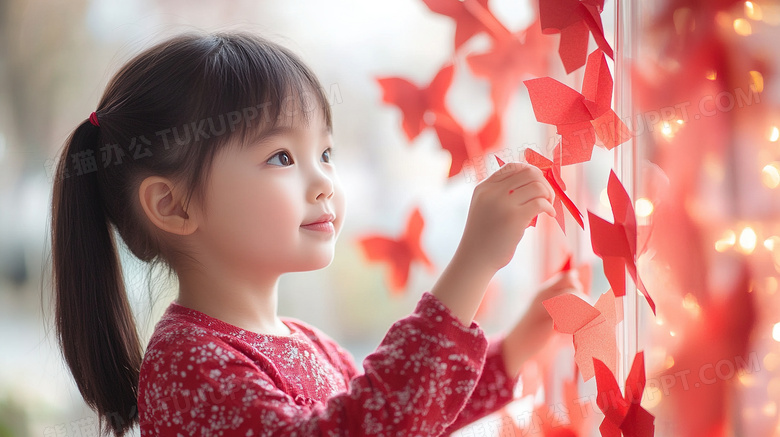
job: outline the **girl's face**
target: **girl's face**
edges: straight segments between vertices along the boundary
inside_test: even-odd
[[[220,260],[229,271],[239,269],[250,276],[320,269],[330,264],[334,254],[335,243],[342,226],[345,210],[345,201],[334,163],[330,157],[332,138],[326,127],[320,110],[312,113],[308,127],[296,117],[287,118],[290,122],[282,122],[271,134],[241,150],[227,147],[215,159],[209,185],[206,190],[208,214],[198,227],[207,249],[215,251],[210,258]],[[332,215],[332,222],[313,226],[304,226],[310,223],[320,221],[323,215]]]

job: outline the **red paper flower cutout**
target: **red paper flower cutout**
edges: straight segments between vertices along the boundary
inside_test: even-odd
[[[595,254],[602,258],[605,274],[616,296],[625,296],[625,271],[628,270],[637,287],[642,292],[655,315],[655,304],[643,284],[637,273],[636,261],[637,253],[637,227],[634,209],[630,197],[613,171],[611,170],[607,188],[615,223],[610,223],[588,211],[592,246]]]
[[[420,87],[406,79],[398,77],[378,78],[377,80],[383,91],[383,102],[395,105],[401,110],[403,116],[402,127],[409,141],[413,140],[427,127],[433,124],[436,119],[442,114],[449,118],[449,114],[445,104],[445,95],[452,82],[455,67],[451,64],[446,64],[437,74],[427,87]]]
[[[646,381],[643,352],[639,351],[636,355],[626,381],[624,396],[621,392],[613,372],[602,362],[597,358],[593,359],[598,390],[597,403],[605,416],[599,429],[603,437],[652,437],[654,433],[654,416],[640,405]]]
[[[585,65],[588,45],[588,34],[592,34],[599,48],[613,59],[612,49],[605,38],[600,15],[603,9],[604,0],[539,0],[539,14],[542,33],[549,34],[561,33],[559,53],[567,74]]]
[[[390,267],[390,275],[388,279],[389,288],[393,294],[401,294],[406,286],[412,262],[419,262],[426,266],[430,272],[434,272],[434,266],[422,249],[420,241],[424,221],[419,209],[415,208],[408,220],[406,229],[399,239],[394,239],[383,236],[374,235],[362,238],[358,241],[369,261],[386,262]]]

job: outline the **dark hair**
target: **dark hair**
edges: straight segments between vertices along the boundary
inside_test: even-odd
[[[311,70],[291,51],[260,36],[239,32],[207,34],[191,33],[175,36],[140,53],[123,66],[110,80],[96,111],[98,127],[86,119],[70,135],[59,157],[53,186],[51,228],[56,330],[64,358],[86,403],[98,413],[102,432],[123,436],[137,421],[137,393],[139,372],[143,354],[133,314],[128,301],[114,237],[114,229],[134,256],[154,266],[159,263],[171,271],[175,256],[184,254],[167,244],[163,234],[144,217],[138,198],[139,183],[147,176],[160,175],[187,186],[185,212],[193,195],[205,203],[204,190],[214,155],[229,144],[247,144],[280,123],[288,100],[305,109],[317,103],[331,131],[331,113],[324,90]],[[121,164],[111,153],[121,149]],[[309,122],[309,111],[303,111],[305,124]]]

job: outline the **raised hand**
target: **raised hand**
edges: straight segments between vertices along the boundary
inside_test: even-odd
[[[526,228],[533,218],[544,212],[555,218],[556,213],[552,203],[555,197],[554,191],[540,169],[528,164],[511,162],[504,165],[497,171],[477,185],[474,190],[464,232],[458,249],[480,266],[495,271],[507,265],[511,260],[516,250],[517,245],[523,236]]]
[[[454,256],[430,292],[443,303],[467,326],[471,323],[490,280],[498,270],[508,264],[512,258],[527,226],[534,217],[543,212],[554,217],[556,213],[552,204],[555,194],[539,168],[523,163],[508,163],[475,186],[463,235]]]

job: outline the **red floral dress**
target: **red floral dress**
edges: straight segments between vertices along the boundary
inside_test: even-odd
[[[412,314],[394,323],[376,350],[364,359],[362,372],[357,368],[351,355],[323,332],[297,319],[280,317],[292,332],[289,336],[263,335],[247,331],[173,302],[156,326],[144,357],[140,374],[138,400],[141,436],[302,436],[436,436],[445,435],[504,406],[511,401],[517,379],[507,375],[500,352],[501,336],[488,340],[476,321],[467,328],[432,294],[425,291]]]

